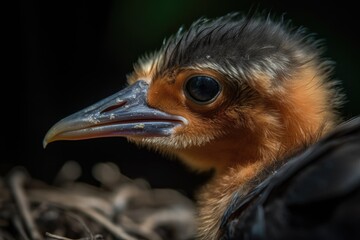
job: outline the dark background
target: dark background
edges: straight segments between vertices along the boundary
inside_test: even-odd
[[[145,178],[154,187],[169,187],[177,189],[191,196],[194,189],[207,178],[202,175],[198,175],[190,171],[177,161],[170,161],[154,153],[136,147],[122,138],[99,139],[71,142],[56,142],[43,149],[42,140],[48,129],[60,119],[109,95],[118,91],[124,86],[126,74],[132,71],[132,65],[142,54],[158,49],[165,38],[176,32],[181,25],[187,27],[199,17],[217,17],[233,11],[247,12],[251,9],[267,10],[276,16],[284,15],[285,19],[291,19],[294,25],[305,27],[322,39],[327,48],[324,56],[336,61],[335,78],[341,80],[348,100],[343,110],[344,118],[349,118],[360,113],[359,32],[357,7],[344,1],[324,4],[319,2],[289,1],[232,1],[228,0],[216,1],[194,0],[178,1],[121,1],[22,1],[19,8],[20,18],[21,82],[13,81],[16,90],[25,86],[26,96],[22,95],[10,110],[16,114],[13,121],[20,120],[11,131],[8,142],[11,146],[11,157],[2,159],[0,165],[1,175],[5,175],[16,165],[23,165],[33,177],[51,183],[64,162],[70,160],[78,161],[83,168],[83,175],[80,180],[96,184],[95,180],[91,177],[91,169],[95,162],[117,162],[124,174],[131,178]]]

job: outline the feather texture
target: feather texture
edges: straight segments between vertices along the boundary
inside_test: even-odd
[[[234,193],[232,201],[223,217],[221,225],[221,239],[349,239],[360,239],[360,233],[358,229],[360,220],[360,118],[355,118],[339,126],[329,135],[303,152],[293,157],[277,171],[266,179],[247,195],[242,197],[238,194]]]

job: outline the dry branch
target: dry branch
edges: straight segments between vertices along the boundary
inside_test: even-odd
[[[79,172],[66,174],[71,165],[65,167],[56,179],[56,184],[46,184],[33,179],[23,170],[17,168],[12,171],[7,179],[0,179],[0,240],[12,240],[16,239],[29,240],[113,240],[117,239],[134,240],[188,240],[193,239],[195,230],[194,211],[194,205],[189,199],[172,189],[152,189],[143,181],[133,181],[121,174],[119,170],[115,168],[113,164],[107,165],[103,163],[95,168],[93,172],[102,185],[98,187],[76,181]],[[113,169],[111,175],[105,176],[109,169]]]

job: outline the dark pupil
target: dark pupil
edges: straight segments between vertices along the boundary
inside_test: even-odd
[[[210,101],[216,97],[219,92],[220,87],[219,86],[218,82],[213,79],[213,78],[205,76],[198,76],[190,78],[187,82],[186,89],[186,90],[191,98],[195,99],[194,100],[202,103]]]

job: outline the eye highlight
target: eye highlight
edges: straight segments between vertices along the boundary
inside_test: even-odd
[[[193,101],[199,104],[207,104],[215,100],[216,98],[219,94],[221,90],[219,83],[214,79],[208,76],[195,76],[190,78],[186,81],[184,89],[186,96],[192,100]]]

